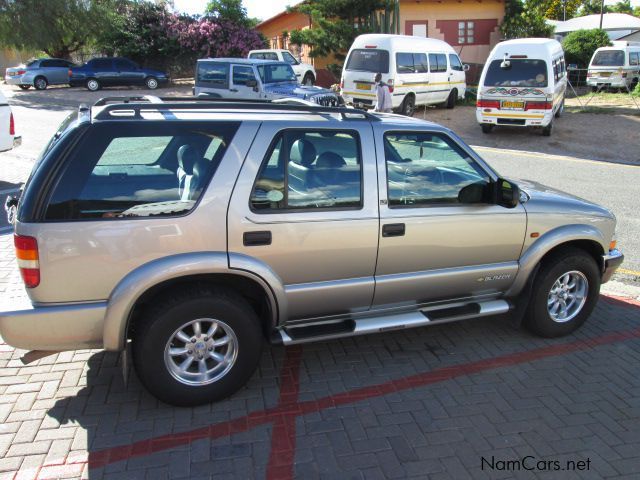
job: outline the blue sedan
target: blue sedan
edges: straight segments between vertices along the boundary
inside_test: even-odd
[[[164,84],[168,83],[169,79],[168,75],[164,72],[150,69],[142,68],[132,61],[125,58],[94,58],[82,66],[78,67],[74,67],[69,70],[69,84],[72,86],[84,86],[91,91],[96,91],[105,86],[119,86],[144,85],[149,89],[153,90]]]

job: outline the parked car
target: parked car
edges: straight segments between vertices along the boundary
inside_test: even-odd
[[[541,130],[543,136],[551,135],[553,119],[562,115],[568,81],[564,52],[559,41],[543,38],[528,38],[505,41],[498,43],[491,52],[484,67],[480,78],[477,96],[476,118],[484,133],[490,133],[496,125],[524,127],[535,127]]]
[[[640,80],[640,42],[620,41],[614,41],[611,46],[598,48],[593,55],[588,68],[587,79],[587,85],[591,86],[594,91],[605,88],[619,88],[633,90]]]
[[[30,62],[25,66],[12,67],[6,69],[5,78],[5,83],[9,85],[16,85],[21,89],[26,90],[33,86],[36,90],[44,90],[50,85],[68,84],[68,73],[70,68],[75,65],[71,62],[63,59],[49,58],[42,58]]]
[[[248,58],[253,59],[259,59],[276,61],[289,63],[294,71],[297,79],[302,85],[313,86],[316,80],[316,72],[314,68],[311,64],[304,63],[295,58],[288,50],[280,49],[266,49],[262,50],[253,50],[248,53]]]
[[[314,86],[299,85],[292,67],[288,63],[266,60],[230,58],[215,58],[197,60],[194,94],[220,98],[239,99],[258,99],[269,100],[294,97],[327,106],[336,106],[341,103],[341,99],[337,94],[330,90]]]
[[[72,87],[79,86],[84,86],[91,91],[96,91],[106,86],[127,86],[140,85],[152,90],[156,89],[160,86],[169,83],[169,78],[167,74],[157,70],[142,68],[134,62],[125,58],[94,58],[82,66],[71,68],[68,72],[68,82]]]
[[[353,109],[289,104],[189,100],[109,98],[70,116],[66,130],[53,140],[27,182],[19,204],[14,236],[18,262],[33,307],[0,313],[0,335],[14,348],[56,351],[99,347],[118,352],[129,345],[140,381],[161,400],[176,405],[195,405],[226,397],[246,383],[258,365],[264,340],[287,345],[505,314],[546,338],[569,334],[583,324],[597,303],[600,284],[607,281],[623,260],[614,240],[615,218],[608,209],[531,182],[515,182],[502,178],[451,130],[430,122],[387,114],[371,114]]]
[[[395,111],[411,117],[417,106],[440,104],[449,108],[454,108],[456,100],[464,98],[466,89],[465,70],[469,68],[463,65],[455,50],[446,42],[435,39],[401,35],[375,34],[359,35],[354,41],[347,56],[340,83],[342,96],[346,103],[362,108],[374,108],[376,99],[374,76],[381,72],[383,82],[389,85],[392,95],[392,104]]]
[[[8,103],[6,98],[2,92],[0,92],[0,152],[9,150],[18,146],[21,144],[21,136],[16,135],[16,130],[14,117],[10,106]]]

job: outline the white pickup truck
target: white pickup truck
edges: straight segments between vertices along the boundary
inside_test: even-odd
[[[21,144],[21,137],[15,134],[15,124],[13,115],[10,107],[4,94],[0,91],[0,152],[9,150],[18,146]]]
[[[303,85],[311,86],[315,84],[316,78],[316,73],[314,67],[310,64],[299,62],[288,50],[280,49],[264,49],[262,50],[253,50],[248,53],[248,58],[253,59],[259,59],[279,61],[289,63],[292,67],[296,75],[297,81]]]

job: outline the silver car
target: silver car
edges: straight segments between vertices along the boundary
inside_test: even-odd
[[[287,345],[506,314],[540,336],[555,337],[571,333],[587,319],[596,304],[601,283],[606,282],[624,259],[614,243],[615,216],[603,207],[534,183],[506,181],[452,131],[436,124],[389,114],[371,114],[351,109],[289,104],[109,98],[68,118],[34,168],[18,206],[15,242],[18,261],[32,306],[0,314],[0,334],[11,346],[31,350],[56,351],[98,347],[131,355],[140,380],[155,396],[172,405],[195,405],[227,397],[247,382],[257,367],[265,337],[273,343]]]
[[[75,65],[71,62],[63,59],[47,58],[34,60],[30,62],[25,66],[12,67],[6,69],[5,78],[5,83],[9,85],[16,85],[22,89],[27,90],[33,86],[36,90],[44,90],[50,85],[69,84],[69,69]]]

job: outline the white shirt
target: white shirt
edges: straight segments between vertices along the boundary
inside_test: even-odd
[[[375,111],[383,112],[392,110],[392,100],[390,92],[388,85],[381,83],[376,83],[376,91],[377,101]]]

